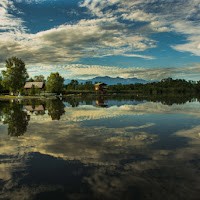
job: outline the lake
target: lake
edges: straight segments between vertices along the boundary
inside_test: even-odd
[[[72,200],[81,199],[87,200],[92,199],[102,200],[106,199],[123,200],[144,200],[180,200],[200,199],[200,104],[198,99],[156,98],[136,98],[125,96],[105,97],[70,97],[60,100],[13,100],[0,102],[0,199],[19,200],[68,199]]]

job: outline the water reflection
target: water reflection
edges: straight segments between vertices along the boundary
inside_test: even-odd
[[[16,137],[7,136],[6,125],[0,124],[1,137],[0,144],[0,182],[1,198],[14,200],[23,199],[115,199],[158,199],[198,199],[200,194],[200,147],[200,125],[200,119],[199,102],[194,102],[181,105],[174,104],[170,106],[158,103],[126,99],[96,99],[86,101],[77,97],[78,106],[73,107],[70,103],[75,97],[63,101],[57,100],[35,102],[33,107],[30,102],[16,103],[5,103],[0,108],[1,114],[5,120],[7,110],[9,110],[9,115],[13,115],[14,111],[21,113],[18,118],[26,119],[25,115],[31,115],[26,130],[26,134]],[[96,100],[108,106],[103,108],[97,105]],[[37,112],[44,112],[39,116]]]
[[[61,116],[65,113],[65,109],[64,111],[65,106],[63,102],[60,100],[51,100],[53,101],[48,101],[46,102],[46,106],[48,111],[48,115],[50,115],[52,120],[60,120]]]
[[[8,126],[8,135],[13,136],[20,136],[24,134],[26,132],[28,124],[29,118],[27,114],[27,113],[22,110],[23,106],[21,104],[14,102],[14,103],[6,105],[5,106],[3,110],[3,124],[7,124]]]
[[[98,107],[107,107],[108,105],[107,106],[107,101],[105,97],[103,96],[101,96],[95,100],[95,105]]]
[[[25,105],[25,107],[26,111],[27,111],[33,114],[35,112],[36,115],[44,115],[45,113],[45,109],[44,105]]]

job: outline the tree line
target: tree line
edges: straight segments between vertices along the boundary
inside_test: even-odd
[[[108,90],[110,91],[117,92],[133,92],[140,94],[152,94],[156,95],[165,94],[199,94],[200,90],[200,81],[187,81],[183,79],[179,79],[165,78],[167,79],[163,79],[159,82],[154,82],[143,84],[139,83],[126,85],[119,84],[115,85],[112,85],[108,86]]]
[[[0,92],[3,93],[10,91],[15,93],[24,91],[24,84],[27,82],[44,82],[45,86],[44,90],[49,92],[58,93],[62,92],[63,93],[77,93],[82,91],[86,91],[91,93],[94,92],[94,85],[90,80],[84,83],[80,83],[76,80],[72,80],[69,84],[64,85],[64,78],[58,72],[52,73],[48,76],[46,81],[44,75],[38,75],[29,78],[29,74],[27,72],[24,61],[16,57],[12,57],[7,59],[5,64],[6,70],[3,70],[0,77]],[[151,95],[170,94],[199,94],[200,90],[200,81],[194,82],[196,81],[187,81],[183,79],[177,79],[167,78],[162,80],[159,82],[154,82],[143,84],[140,83],[124,85],[120,83],[116,85],[108,85],[108,93],[124,93],[145,94]],[[33,87],[29,91],[30,96],[40,92],[41,91]]]
[[[144,84],[140,83],[130,84],[126,84],[126,85],[119,83],[115,85],[108,85],[107,91],[108,95],[110,93],[125,93],[133,94],[154,95],[169,95],[167,94],[175,95],[180,94],[178,95],[193,94],[200,94],[200,81],[187,81],[183,79],[177,79],[167,78],[157,82],[153,82]],[[84,83],[80,83],[76,80],[72,80],[69,84],[65,85],[65,89],[70,90],[76,91],[87,90],[91,92],[94,92],[94,84],[90,81]]]
[[[64,85],[64,77],[61,76],[58,72],[54,73],[52,73],[45,79],[44,75],[37,75],[33,77],[29,77],[29,75],[25,66],[25,64],[23,60],[16,57],[11,57],[6,60],[6,65],[5,63],[6,70],[2,70],[2,76],[0,76],[0,92],[3,93],[11,92],[15,93],[18,92],[23,93],[24,91],[24,86],[26,82],[44,82],[45,84],[45,88],[44,86],[43,91],[46,91],[54,93],[58,93],[64,92],[68,90],[86,90],[90,91],[94,89],[94,84],[90,81],[87,82],[83,84],[83,83],[79,84],[77,80],[71,80],[70,84]],[[29,95],[33,95],[38,94],[42,91],[41,90],[32,85],[32,86],[29,91]]]
[[[21,92],[21,94],[24,90],[24,86],[26,82],[45,82],[45,88],[43,88],[49,92],[51,92],[58,93],[62,91],[64,87],[64,79],[58,72],[54,73],[51,73],[47,78],[47,80],[44,79],[46,78],[42,75],[34,76],[35,77],[29,79],[29,75],[25,66],[25,64],[23,60],[16,57],[11,57],[6,60],[6,65],[5,63],[6,70],[2,70],[0,78],[0,92],[14,92],[12,93]],[[32,85],[32,87],[29,92],[29,93],[33,95],[38,92],[40,91]]]

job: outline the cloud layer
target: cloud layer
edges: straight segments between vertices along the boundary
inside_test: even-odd
[[[8,11],[15,11],[16,9],[13,4],[10,5],[8,1],[4,0],[2,4],[3,13],[1,17],[2,21],[4,21],[4,25],[1,29],[7,29],[7,31],[0,34],[0,48],[2,51],[2,58],[5,58],[14,55],[21,57],[28,62],[36,64],[47,63],[45,64],[59,63],[74,62],[81,58],[94,57],[101,57],[115,55],[120,55],[128,57],[137,57],[147,59],[154,59],[154,57],[130,53],[131,52],[143,51],[149,48],[152,48],[156,46],[155,41],[144,35],[135,34],[127,25],[118,21],[116,17],[88,19],[89,20],[82,19],[77,24],[69,25],[63,25],[44,31],[33,34],[23,31],[27,28],[23,24],[23,20],[16,19],[13,23],[14,15],[8,13]]]
[[[185,40],[180,43],[168,44],[172,48],[180,52],[189,52],[193,55],[200,56],[200,28],[199,24],[200,14],[200,6],[198,1],[194,0],[189,1],[181,0],[177,1],[173,0],[162,1],[158,0],[137,0],[133,1],[127,0],[85,0],[79,4],[79,8],[87,8],[88,14],[92,17],[85,19],[80,19],[73,23],[69,23],[57,26],[45,31],[40,31],[33,34],[26,26],[27,21],[21,19],[24,15],[23,10],[19,10],[14,2],[10,0],[1,0],[0,5],[0,61],[1,67],[5,64],[5,59],[12,56],[16,56],[21,58],[30,66],[38,65],[41,66],[47,66],[46,71],[51,68],[52,64],[57,66],[61,72],[62,69],[61,64],[72,63],[78,63],[83,58],[95,58],[102,59],[109,56],[122,56],[126,58],[137,58],[141,60],[151,60],[158,59],[160,56],[153,56],[147,51],[159,46],[159,42],[152,36],[166,32],[184,36]],[[99,75],[105,75],[127,77],[135,77],[154,80],[159,80],[166,77],[179,75],[180,79],[181,78],[191,73],[190,79],[192,79],[194,74],[199,72],[199,67],[192,67],[175,69],[170,67],[149,69],[145,66],[139,69],[134,66],[130,68],[111,67],[82,65],[84,68],[75,67],[72,64],[71,67],[65,67],[70,71],[67,75],[83,77],[87,75],[91,77]],[[44,2],[44,0],[19,0],[15,2],[22,3],[36,4]]]
[[[154,81],[169,77],[176,78],[189,79],[187,78],[194,80],[199,80],[199,77],[196,75],[200,73],[200,64],[195,64],[191,66],[175,68],[171,67],[161,68],[141,68],[133,67],[125,68],[114,66],[89,65],[73,64],[70,64],[66,65],[58,65],[46,66],[48,65],[40,66],[32,66],[28,67],[28,72],[29,72],[31,76],[42,73],[44,74],[46,71],[59,72],[66,78],[75,79],[84,79],[93,78],[99,76],[121,77],[122,78],[140,78],[146,80],[150,80]]]
[[[145,31],[149,30],[151,32],[163,32],[172,31],[177,33],[184,34],[187,39],[185,44],[171,46],[175,49],[182,52],[186,51],[198,56],[200,55],[199,39],[200,31],[199,21],[200,17],[200,6],[199,1],[194,0],[188,1],[182,0],[176,1],[166,0],[168,1],[152,0],[147,1],[143,0],[137,0],[133,1],[125,0],[86,0],[80,5],[88,8],[94,15],[101,17],[106,15],[108,17],[112,17],[121,15],[124,20],[128,20],[133,23],[140,22],[146,22],[142,30]]]
[[[199,197],[199,162],[200,126],[185,118],[186,122],[190,122],[191,128],[182,127],[183,119],[181,115],[194,119],[193,116],[200,117],[197,103],[189,103],[182,105],[176,105],[168,106],[157,103],[153,103],[149,102],[138,105],[128,105],[112,108],[94,108],[91,106],[81,106],[76,108],[66,107],[66,115],[59,121],[48,121],[44,116],[38,120],[31,115],[27,132],[24,136],[16,137],[9,137],[5,129],[1,129],[0,152],[2,156],[2,161],[0,164],[0,177],[3,181],[2,185],[3,191],[0,196],[5,199],[34,199],[39,193],[68,190],[63,186],[66,182],[72,184],[72,180],[77,180],[80,174],[83,174],[80,180],[78,179],[76,187],[73,194],[69,193],[65,197],[70,194],[71,199],[80,199],[76,191],[81,192],[77,188],[80,183],[88,184],[89,187],[96,196],[100,196],[104,199],[122,199],[127,192],[127,188],[136,188],[144,193],[159,199],[164,195],[173,199],[188,199],[192,196]],[[98,126],[87,124],[83,124],[83,120],[99,120],[98,124],[103,122],[102,119],[108,119],[110,116],[120,127],[106,126]],[[168,120],[164,121],[161,128],[160,120],[161,116],[167,119],[176,116],[176,125],[170,125]],[[49,166],[47,170],[43,165],[46,158],[53,161],[52,163],[57,165]],[[70,177],[66,172],[70,169],[69,165],[80,170],[74,170]],[[48,175],[52,171],[59,179]],[[165,137],[165,129],[169,130],[166,135],[171,135]],[[149,116],[151,123],[143,115]],[[81,169],[80,163],[86,167]],[[48,184],[45,180],[46,175],[48,178]],[[134,125],[128,127],[128,122]],[[38,179],[34,177],[41,176],[38,183]],[[83,171],[87,169],[87,173],[83,173]],[[58,167],[61,161],[61,168]],[[129,118],[125,118],[127,114]],[[131,121],[128,120],[132,116]],[[4,125],[0,124],[0,128]],[[40,166],[39,170],[36,166]],[[42,175],[39,172],[43,171]],[[28,181],[31,176],[30,182]]]

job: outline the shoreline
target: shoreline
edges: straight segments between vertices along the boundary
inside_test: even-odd
[[[24,99],[43,99],[52,98],[56,98],[56,96],[47,96],[49,97],[41,96],[21,96],[23,97],[13,96],[6,95],[4,96],[0,95],[0,100],[16,99],[18,100],[21,99],[23,100]]]

